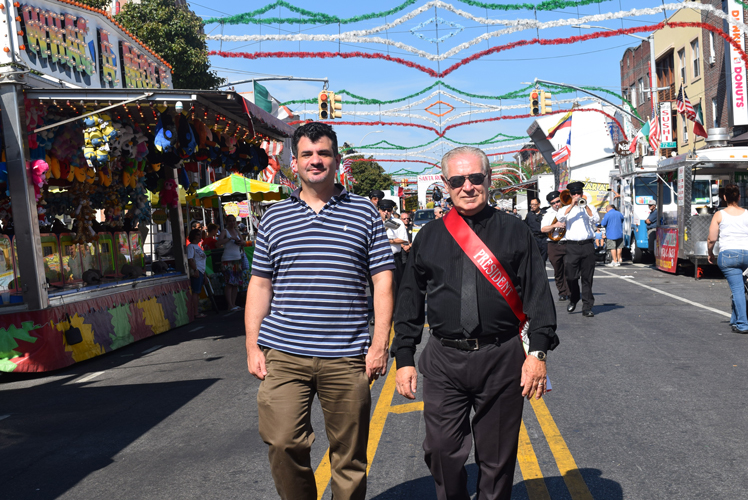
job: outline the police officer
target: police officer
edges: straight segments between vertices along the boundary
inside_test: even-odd
[[[543,212],[540,208],[540,201],[536,198],[530,199],[530,209],[524,221],[530,229],[537,244],[544,262],[547,260],[547,235],[541,231],[543,215]]]

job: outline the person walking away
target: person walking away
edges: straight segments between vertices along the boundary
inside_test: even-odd
[[[617,267],[621,265],[621,257],[623,246],[623,227],[624,217],[622,213],[617,210],[614,205],[608,205],[608,210],[602,220],[601,224],[606,230],[606,248],[611,252],[612,262],[606,266],[613,267]]]
[[[189,232],[188,239],[190,243],[187,247],[187,252],[188,265],[190,272],[190,280],[191,294],[190,298],[193,312],[195,310],[195,318],[206,318],[205,314],[199,313],[199,298],[203,285],[205,275],[206,261],[206,256],[203,250],[199,245],[201,240],[202,230],[196,227]]]
[[[394,279],[395,298],[401,279],[404,266],[402,256],[402,245],[408,243],[408,236],[407,231],[404,225],[400,220],[393,217],[393,212],[395,205],[394,201],[385,199],[379,201],[378,209],[387,234],[388,241],[393,254],[395,266]]]
[[[746,298],[743,280],[743,273],[748,267],[748,211],[739,207],[740,191],[736,184],[729,184],[724,187],[727,207],[715,213],[711,221],[708,238],[708,261],[713,264],[716,262],[729,284],[732,294],[732,311],[730,323],[734,333],[748,334],[748,318],[746,308]],[[719,254],[715,258],[714,247],[719,242]]]
[[[374,206],[366,198],[350,193],[334,181],[340,161],[336,134],[329,125],[313,122],[296,128],[292,140],[292,162],[302,183],[287,199],[272,206],[262,219],[258,233],[245,314],[247,360],[249,373],[262,380],[257,395],[259,433],[269,448],[270,467],[278,494],[282,500],[316,500],[318,496],[310,452],[314,434],[311,424],[312,402],[316,394],[322,407],[329,444],[332,496],[337,500],[364,500],[366,493],[367,450],[371,404],[369,382],[386,373],[393,302],[392,287],[393,258],[382,221]],[[376,322],[371,337],[366,319],[366,272],[371,272],[374,283]]]
[[[550,208],[545,213],[541,222],[541,231],[548,236],[547,247],[547,252],[548,258],[554,270],[554,279],[559,298],[559,302],[568,301],[570,293],[566,279],[564,263],[566,252],[566,240],[565,235],[559,239],[560,231],[565,230],[566,224],[562,222],[553,222],[559,215],[558,211],[561,207],[560,195],[559,191],[553,191],[545,197],[550,204]],[[551,236],[558,239],[558,241],[551,240]]]
[[[243,284],[242,254],[243,250],[243,242],[239,234],[237,226],[236,219],[232,214],[226,217],[226,226],[217,239],[217,244],[223,247],[224,251],[222,257],[222,265],[224,280],[224,295],[227,302],[227,307],[229,311],[239,310],[240,308],[236,303],[236,299],[239,289]]]
[[[491,181],[489,160],[482,150],[472,147],[459,147],[447,153],[441,161],[442,177],[455,208],[443,219],[426,224],[414,241],[401,286],[395,316],[395,338],[392,349],[397,364],[396,385],[398,393],[409,399],[414,399],[417,386],[417,373],[413,363],[416,346],[421,341],[425,318],[425,300],[428,293],[428,319],[432,333],[418,361],[423,377],[424,420],[425,424],[424,458],[434,478],[438,499],[469,499],[465,466],[474,441],[478,473],[477,499],[508,500],[511,496],[524,397],[542,397],[546,389],[546,352],[558,345],[555,310],[543,262],[531,232],[523,222],[510,215],[493,210],[487,203]],[[515,312],[529,317],[529,354],[526,358],[519,334],[520,320]],[[503,294],[514,303],[514,310]]]
[[[583,304],[583,317],[593,317],[592,307],[594,303],[594,297],[592,291],[593,278],[595,269],[594,238],[594,227],[599,221],[599,214],[588,204],[584,207],[579,206],[580,201],[583,197],[584,182],[575,182],[566,185],[572,197],[572,203],[559,211],[558,221],[566,224],[566,230],[567,250],[564,264],[566,277],[570,294],[570,301],[567,307],[567,312],[572,313],[581,297]],[[582,283],[581,296],[579,284],[580,277]]]
[[[542,226],[543,214],[540,208],[540,200],[536,198],[530,200],[530,209],[524,221],[531,231],[540,251],[544,264],[547,259],[547,238],[546,234],[542,232]],[[515,207],[513,214],[518,217],[517,212]]]

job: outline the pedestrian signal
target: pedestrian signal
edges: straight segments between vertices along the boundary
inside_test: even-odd
[[[544,115],[552,112],[552,94],[549,92],[541,90],[540,93],[540,114]]]
[[[330,116],[330,109],[328,91],[321,91],[318,95],[318,114],[320,120],[327,120]]]
[[[328,92],[330,107],[330,118],[342,118],[342,95],[337,95],[333,92]]]
[[[537,89],[530,92],[530,116],[536,116],[540,114],[540,93]]]

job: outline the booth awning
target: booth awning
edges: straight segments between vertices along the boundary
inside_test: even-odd
[[[223,201],[228,201],[234,198],[238,200],[246,199],[248,193],[253,201],[264,201],[279,200],[285,197],[289,194],[289,189],[281,185],[269,183],[247,178],[237,174],[233,174],[200,189],[196,193],[197,198],[201,200],[221,197]]]

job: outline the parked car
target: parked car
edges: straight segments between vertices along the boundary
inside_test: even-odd
[[[434,209],[420,209],[415,212],[413,219],[413,227],[412,232],[414,235],[420,230],[423,225],[436,219]]]

